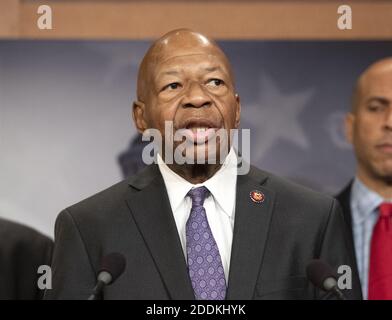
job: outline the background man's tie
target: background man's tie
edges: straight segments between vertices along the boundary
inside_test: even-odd
[[[203,186],[190,190],[187,195],[192,199],[192,206],[190,214],[186,224],[186,240],[188,264],[189,273],[196,299],[201,300],[221,300],[225,299],[226,293],[226,284],[224,272],[220,254],[216,243],[211,231],[207,218],[205,209],[203,205],[205,199],[210,193],[206,187]]]
[[[392,300],[392,203],[382,203],[379,208],[379,217],[372,234],[370,258],[369,277],[369,281],[368,300]]]

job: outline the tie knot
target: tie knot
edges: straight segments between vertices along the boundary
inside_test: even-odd
[[[392,215],[392,203],[382,203],[379,208],[381,218],[382,217],[391,217]]]
[[[192,207],[196,207],[203,206],[204,201],[207,196],[208,196],[210,192],[209,191],[205,186],[200,186],[202,187],[195,188],[190,190],[187,195],[192,199]]]

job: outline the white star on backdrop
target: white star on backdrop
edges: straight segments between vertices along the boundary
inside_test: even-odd
[[[284,139],[293,143],[304,149],[309,148],[309,143],[307,138],[299,121],[299,116],[314,93],[314,89],[309,89],[289,94],[282,93],[276,84],[270,77],[263,75],[260,82],[260,93],[258,102],[250,105],[245,106],[242,110],[242,117],[251,124],[251,142],[253,147],[257,141],[257,150],[252,151],[256,161],[261,160],[272,145],[279,142],[279,139]]]

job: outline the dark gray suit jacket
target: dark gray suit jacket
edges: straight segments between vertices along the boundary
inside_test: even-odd
[[[352,229],[352,221],[351,204],[350,206],[351,198],[351,192],[353,181],[354,180],[350,181],[348,185],[337,195],[334,197],[337,199],[341,206],[344,218],[349,228],[349,232],[351,240],[354,242],[353,234]]]
[[[103,299],[194,299],[193,291],[188,275],[186,263],[163,180],[157,166],[153,165],[144,169],[141,173],[64,210],[57,219],[55,231],[55,247],[53,261],[53,289],[46,292],[46,299],[86,299],[94,286],[102,257],[111,252],[120,252],[126,257],[127,265],[124,274],[114,283],[104,290]],[[238,176],[234,230],[227,299],[318,299],[324,295],[316,289],[307,281],[305,273],[306,267],[311,259],[320,258],[334,267],[344,264],[355,266],[353,250],[339,206],[334,199],[314,192],[252,167],[248,175]],[[361,299],[357,270],[353,267],[353,289],[345,292],[350,299]],[[261,203],[252,202],[249,193],[256,189],[264,193],[265,201]]]
[[[350,238],[354,244],[353,227],[352,217],[351,206],[351,195],[352,187],[354,180],[351,180],[338,195],[334,196],[338,201],[342,209],[343,216],[348,226],[348,231]]]
[[[5,219],[0,219],[0,300],[31,300],[42,299],[43,291],[38,289],[37,282],[39,276],[41,275],[37,273],[39,265],[50,265],[53,243],[51,239],[28,227]]]

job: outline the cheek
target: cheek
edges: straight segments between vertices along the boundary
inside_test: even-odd
[[[376,140],[380,137],[381,133],[380,126],[378,122],[374,121],[370,121],[370,119],[366,119],[357,123],[357,124],[354,130],[354,137],[363,142],[366,142],[371,143],[371,142]]]
[[[174,104],[178,102],[180,100],[184,93],[183,91],[178,91],[175,90],[171,91],[165,91],[157,94],[157,97],[158,103],[163,104]]]
[[[174,103],[166,103],[161,100],[157,100],[154,104],[150,109],[148,114],[150,121],[151,125],[156,128],[164,128],[165,126],[165,121],[173,121],[176,113],[176,104]]]
[[[236,109],[237,105],[236,101],[233,97],[229,97],[225,96],[227,97],[219,97],[215,98],[216,104],[223,118],[223,121],[228,125],[232,127],[235,123],[236,113]]]
[[[359,153],[366,153],[368,154],[374,150],[374,146],[379,142],[382,135],[382,131],[380,129],[378,124],[374,123],[374,121],[363,121],[358,123],[354,129],[353,136],[353,140],[355,147]]]

